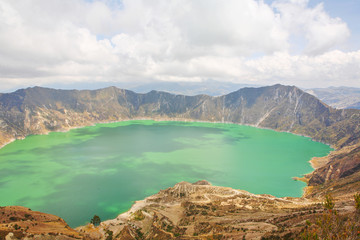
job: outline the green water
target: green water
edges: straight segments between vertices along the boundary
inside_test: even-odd
[[[116,123],[104,124],[72,130],[66,133],[56,132],[45,135],[30,136],[23,140],[18,140],[0,149],[0,205],[21,205],[36,210],[54,214],[62,217],[72,226],[81,225],[89,221],[94,214],[99,215],[103,220],[113,218],[130,207],[135,200],[139,200],[182,181],[194,181],[205,179],[216,185],[227,186],[260,194],[265,193],[277,196],[301,196],[304,183],[292,180],[292,178],[312,171],[308,162],[312,157],[327,155],[331,149],[326,145],[296,135],[231,124],[137,121],[129,121]]]

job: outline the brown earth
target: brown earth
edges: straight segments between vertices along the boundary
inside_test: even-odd
[[[5,207],[0,207],[0,239],[39,239],[37,240],[50,239],[68,240],[73,239],[83,239],[82,235],[68,226],[66,222],[62,219],[54,215],[33,211],[31,209],[19,206],[7,206]]]

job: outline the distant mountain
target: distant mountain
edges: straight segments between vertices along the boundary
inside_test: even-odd
[[[3,145],[14,139],[23,138],[31,134],[42,134],[51,131],[59,131],[81,126],[88,126],[94,123],[148,118],[160,120],[196,120],[216,122],[228,122],[272,129],[279,131],[286,131],[311,137],[316,140],[331,144],[338,149],[336,157],[330,157],[311,175],[306,176],[310,185],[322,185],[338,179],[352,177],[359,173],[360,182],[360,160],[359,156],[360,148],[360,110],[350,109],[344,109],[338,110],[328,106],[318,99],[294,86],[275,85],[266,87],[254,88],[244,88],[228,94],[216,97],[205,95],[187,96],[158,91],[153,91],[146,93],[138,93],[113,87],[96,90],[59,90],[37,87],[18,90],[12,93],[5,93],[0,95],[0,145]],[[346,161],[349,151],[354,157],[351,162]]]
[[[208,80],[209,81],[195,82],[155,82],[137,85],[138,86],[131,86],[127,89],[140,93],[145,93],[149,92],[153,90],[163,91],[175,94],[190,95],[190,96],[204,94],[212,96],[217,96],[224,95],[237,90],[241,88],[248,87],[258,87],[257,85],[247,84],[243,84],[227,82],[223,82]]]
[[[327,104],[335,108],[342,109],[349,109],[351,108],[356,109],[360,109],[360,88],[342,87],[331,87],[327,88],[321,88],[309,89],[305,91],[315,96]]]
[[[194,82],[180,82],[158,81],[145,82],[141,83],[121,82],[97,82],[84,85],[85,84],[79,83],[70,83],[63,84],[59,83],[46,86],[46,87],[62,89],[71,89],[94,90],[111,86],[116,86],[117,88],[126,89],[134,91],[138,93],[146,93],[152,91],[152,90],[163,91],[170,93],[177,94],[187,95],[191,96],[195,95],[204,94],[212,96],[217,96],[224,95],[237,90],[241,88],[248,87],[259,87],[259,85],[215,81],[216,80],[204,80],[206,81]]]

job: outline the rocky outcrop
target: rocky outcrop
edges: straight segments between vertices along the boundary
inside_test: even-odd
[[[341,178],[345,178],[359,171],[360,169],[360,146],[356,146],[355,148],[349,149],[345,152],[341,152],[334,154],[330,155],[329,163],[324,166],[320,168],[315,170],[309,180],[309,185],[318,185],[332,180],[336,180]]]
[[[304,196],[309,198],[320,197],[320,198],[327,194],[331,194],[338,197],[347,197],[357,192],[358,194],[360,191],[360,146],[358,143],[357,145],[346,147],[332,153],[326,157],[326,164],[323,164],[322,167],[318,168],[312,173],[306,176],[309,187],[307,187]]]

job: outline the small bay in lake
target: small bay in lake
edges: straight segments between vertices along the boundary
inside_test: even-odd
[[[164,121],[160,122],[135,120],[115,123],[98,124],[94,126],[75,129],[65,132],[54,132],[47,135],[30,136],[23,140],[18,140],[0,149],[0,206],[11,205],[21,205],[32,209],[57,215],[63,218],[73,227],[85,224],[96,214],[103,220],[112,218],[129,209],[133,202],[144,198],[181,181],[193,182],[205,179],[214,185],[225,186],[244,190],[258,194],[270,194],[280,197],[289,196],[300,197],[305,184],[291,179],[313,171],[308,161],[315,156],[326,156],[332,149],[327,145],[313,141],[309,138],[281,132],[233,124]]]

